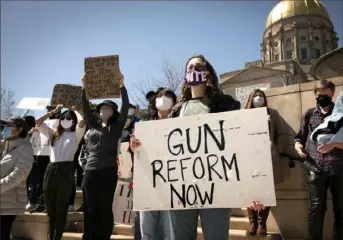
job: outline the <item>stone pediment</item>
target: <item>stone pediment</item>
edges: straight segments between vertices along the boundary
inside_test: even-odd
[[[263,67],[253,66],[251,66],[247,68],[242,70],[235,75],[229,79],[225,81],[225,79],[221,85],[223,85],[231,83],[240,83],[244,81],[251,81],[257,79],[266,78],[272,76],[284,74],[289,74],[289,72],[287,71],[274,69]]]

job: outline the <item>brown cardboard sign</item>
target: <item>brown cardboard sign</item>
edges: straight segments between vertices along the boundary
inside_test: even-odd
[[[87,99],[117,98],[120,97],[120,80],[119,59],[119,55],[110,55],[112,56],[93,57],[85,58],[85,73],[87,78],[86,83],[86,89]]]
[[[54,87],[52,96],[51,100],[51,104],[52,106],[56,106],[59,104],[63,104],[65,108],[66,107],[71,108],[72,106],[76,106],[79,111],[81,108],[81,96],[82,88],[83,87],[74,85],[66,84],[56,84]]]

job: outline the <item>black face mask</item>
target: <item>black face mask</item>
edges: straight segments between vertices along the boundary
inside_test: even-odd
[[[321,95],[316,98],[317,104],[318,105],[321,107],[325,107],[329,106],[332,102],[332,98],[326,95]]]

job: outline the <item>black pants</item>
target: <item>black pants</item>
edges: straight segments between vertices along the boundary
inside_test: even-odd
[[[1,215],[0,218],[0,240],[8,240],[12,239],[10,238],[12,225],[14,221],[16,216],[14,215]]]
[[[43,182],[46,169],[50,161],[50,160],[49,156],[35,156],[35,158],[33,166],[29,175],[28,180],[27,187],[29,188],[28,192],[29,200],[31,204],[38,204],[39,200],[39,198],[43,193]]]
[[[332,199],[334,216],[334,220],[333,229],[334,235],[332,239],[337,240],[343,240],[343,172],[339,175],[330,175],[326,173],[318,173],[310,172],[309,175],[308,187],[309,193],[309,217],[308,215],[309,220],[308,224],[310,240],[323,240],[323,229],[325,213],[327,208],[327,189],[330,188]]]
[[[72,171],[72,185],[71,194],[69,200],[69,205],[70,205],[74,206],[75,202],[76,192],[75,177],[75,170],[73,166]]]
[[[43,188],[45,199],[46,207],[48,215],[49,223],[49,232],[50,240],[61,240],[65,226],[68,213],[68,206],[69,204],[73,181],[72,176],[72,162],[58,162],[56,163],[51,163],[48,165],[44,179],[44,184]]]
[[[112,207],[114,196],[115,191],[118,179],[117,171],[118,171],[117,167],[114,168],[91,171],[85,171],[83,182],[83,190],[84,212],[84,231],[83,240],[109,240],[111,236],[114,224],[114,220],[113,216]]]

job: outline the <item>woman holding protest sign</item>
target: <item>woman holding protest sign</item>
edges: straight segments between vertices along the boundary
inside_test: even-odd
[[[56,131],[55,130],[43,122],[48,118],[61,110],[64,106],[58,105],[53,111],[49,112],[36,120],[36,126],[41,133],[50,139],[50,163],[49,163],[45,173],[43,185],[43,191],[46,202],[46,207],[49,218],[49,232],[50,240],[60,240],[62,237],[67,217],[69,203],[73,185],[73,158],[79,144],[85,132],[85,123],[80,113],[78,113],[75,107],[62,113],[60,117],[60,121]]]
[[[140,227],[141,231],[142,239],[153,240],[155,239],[158,240],[162,239],[167,240],[171,239],[170,226],[170,220],[168,211],[140,211]],[[177,97],[174,92],[169,89],[165,88],[159,90],[156,97],[155,102],[155,106],[158,112],[152,112],[148,119],[149,120],[159,120],[166,119],[170,113],[177,100]],[[139,144],[139,141],[132,135],[130,146],[134,151]]]
[[[90,129],[87,135],[87,149],[88,153],[83,182],[84,214],[84,231],[83,239],[109,239],[112,233],[114,221],[112,209],[113,200],[118,178],[118,164],[117,160],[118,150],[118,144],[128,116],[129,102],[127,91],[124,85],[124,77],[121,75],[120,84],[120,88],[122,103],[120,113],[116,103],[109,100],[104,101],[96,107],[97,113],[101,116],[99,120],[95,117],[89,107],[89,100],[86,99],[86,91],[87,77],[83,76],[82,81],[83,85],[82,96],[82,104],[86,122]]]
[[[250,93],[246,104],[245,109],[250,109],[255,108],[266,107],[269,117],[269,131],[271,142],[271,147],[274,178],[274,183],[278,184],[283,182],[283,171],[280,159],[282,158],[280,155],[286,144],[287,138],[286,131],[281,117],[278,112],[274,109],[268,108],[267,99],[265,94],[261,89],[256,89]],[[267,228],[266,224],[268,216],[270,211],[270,207],[267,207],[256,212],[253,208],[248,208],[248,214],[250,225],[246,233],[248,237],[256,235],[261,236],[267,236]]]
[[[225,111],[238,110],[240,106],[239,102],[235,101],[231,96],[223,94],[219,87],[218,78],[214,69],[210,63],[206,60],[204,56],[200,55],[189,59],[186,65],[184,82],[182,86],[182,97],[179,103],[174,106],[170,114],[171,117],[193,116],[203,114],[225,112]],[[171,227],[171,240],[197,240],[197,233],[198,218],[200,214],[203,233],[205,239],[228,239],[230,211],[230,209],[189,209],[169,211]],[[250,206],[255,209],[263,208],[263,204],[255,202]],[[131,145],[135,148],[139,146],[140,142],[133,137]]]

